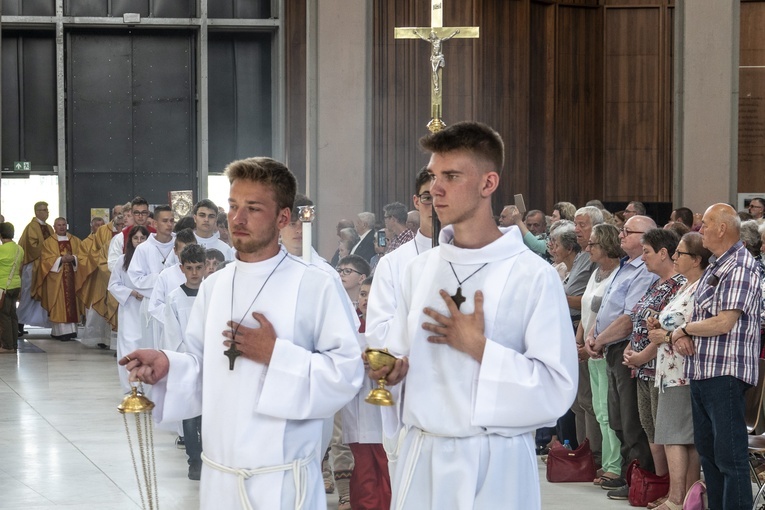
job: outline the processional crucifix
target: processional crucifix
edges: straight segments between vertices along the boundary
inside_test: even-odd
[[[479,27],[443,27],[443,0],[431,0],[431,27],[405,27],[395,28],[395,39],[421,39],[431,44],[430,68],[431,80],[431,119],[427,126],[432,133],[436,133],[446,126],[441,117],[443,90],[442,71],[445,66],[445,60],[442,50],[442,43],[453,38],[479,38]]]
[[[443,90],[442,71],[445,66],[445,58],[442,51],[443,42],[453,38],[479,38],[479,27],[443,27],[443,0],[431,0],[431,27],[405,27],[395,28],[395,39],[421,39],[431,44],[430,68],[431,96],[431,118],[426,127],[434,134],[445,127],[442,117],[442,104]],[[433,213],[432,217],[433,223],[432,237],[433,247],[437,246],[440,224],[437,215]]]

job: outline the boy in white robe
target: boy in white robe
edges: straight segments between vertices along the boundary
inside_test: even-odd
[[[155,385],[155,419],[161,422],[203,415],[203,462],[200,507],[206,509],[254,507],[272,509],[325,509],[326,503],[320,468],[320,443],[323,422],[350,401],[361,385],[362,365],[352,319],[334,279],[325,272],[288,254],[278,243],[278,230],[288,222],[297,181],[285,166],[269,158],[252,158],[231,163],[226,171],[230,181],[229,224],[238,259],[207,278],[201,285],[186,331],[187,353],[138,349],[118,360],[131,371],[131,378]]]
[[[498,187],[504,157],[502,139],[489,126],[465,121],[423,138],[419,143],[432,155],[428,164],[434,208],[445,228],[441,231],[439,246],[414,259],[405,270],[400,303],[384,347],[400,358],[393,369],[369,372],[374,379],[387,375],[389,384],[397,384],[406,377],[405,395],[399,403],[402,414],[384,418],[386,428],[399,419],[407,428],[392,484],[392,510],[458,509],[491,510],[501,508],[539,509],[541,505],[533,432],[538,427],[552,425],[570,406],[575,397],[578,374],[576,350],[563,288],[554,270],[524,245],[517,226],[499,230],[493,219],[491,196]]]
[[[174,244],[174,252],[178,263],[164,269],[160,273],[156,281],[149,300],[148,307],[148,311],[152,318],[151,322],[155,338],[159,339],[163,339],[163,328],[165,320],[165,305],[168,294],[186,282],[187,278],[181,268],[180,254],[187,245],[196,244],[196,239],[191,229],[183,229],[176,234]]]
[[[217,230],[217,225],[218,207],[209,199],[201,199],[193,208],[193,217],[195,224],[194,234],[198,244],[202,246],[206,249],[216,249],[222,253],[226,261],[230,261],[234,260],[234,251],[229,245],[220,239]]]
[[[192,307],[198,293],[199,287],[205,275],[205,249],[194,242],[189,244],[179,253],[181,270],[185,278],[185,282],[170,292],[163,307],[163,334],[160,348],[180,352],[186,352],[186,344],[185,329],[190,320]],[[201,438],[201,415],[192,418],[184,419],[182,423],[184,443],[189,465],[188,478],[192,480],[200,480],[202,463],[201,458],[202,447]],[[182,230],[177,237],[181,237]]]
[[[147,327],[142,327],[140,311],[145,296],[134,288],[126,273],[137,247],[147,239],[150,233],[145,226],[133,226],[129,233],[129,244],[125,254],[118,256],[117,261],[111,273],[108,285],[108,291],[119,304],[118,311],[118,324],[116,352],[118,358],[136,349],[153,347],[147,343],[151,338]],[[123,393],[130,393],[131,387],[127,375],[124,370],[119,369],[118,373]]]
[[[382,442],[382,425],[379,407],[365,403],[365,399],[376,383],[365,377],[362,388],[353,400],[341,410],[343,442],[349,446],[353,455],[354,464],[350,482],[350,508],[357,510],[389,509],[391,500],[391,489],[387,458]],[[359,292],[358,309],[361,314],[361,324],[358,335],[359,344],[362,352],[367,348],[364,336],[365,324],[372,278],[365,279],[361,284]]]
[[[149,300],[159,275],[163,270],[176,264],[177,258],[174,252],[174,215],[169,205],[155,207],[156,233],[152,233],[146,241],[137,248],[128,268],[127,274],[133,287],[145,297],[141,304],[141,327],[149,329],[151,341],[150,345],[156,346],[159,338],[155,336],[149,312]]]

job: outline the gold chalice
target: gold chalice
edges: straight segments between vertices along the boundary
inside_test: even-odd
[[[370,368],[375,371],[387,366],[392,369],[397,359],[396,357],[388,353],[387,349],[375,349],[367,348],[365,352]],[[365,400],[369,404],[384,406],[392,406],[394,402],[390,391],[385,388],[386,378],[384,377],[378,380],[378,387],[371,390]]]

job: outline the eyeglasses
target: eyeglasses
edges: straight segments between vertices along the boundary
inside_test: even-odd
[[[354,269],[350,268],[336,268],[337,272],[341,275],[348,276],[354,273],[361,275],[362,273]]]
[[[692,257],[698,256],[695,254],[690,252],[686,252],[678,250],[675,251],[675,252],[678,256],[682,255],[686,255]]]
[[[132,211],[132,215],[135,216],[147,216],[149,215],[149,211],[147,210],[144,210],[140,211]]]
[[[751,204],[747,207],[750,209],[763,209],[763,206],[753,205],[755,204]]]
[[[586,246],[586,247],[591,248],[594,246],[598,246],[601,244],[599,243],[594,243],[588,242]]]
[[[420,200],[421,204],[428,205],[432,204],[433,198],[431,194],[427,193],[421,193],[423,194],[416,195]]]
[[[646,232],[642,231],[634,231],[624,228],[620,228],[620,233],[626,237],[627,236],[634,234],[643,234]]]

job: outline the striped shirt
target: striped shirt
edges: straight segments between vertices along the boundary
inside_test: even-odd
[[[695,298],[694,308],[691,323],[714,317],[725,310],[738,310],[742,312],[730,331],[721,335],[709,337],[693,336],[696,352],[686,363],[685,374],[689,379],[700,380],[723,376],[732,376],[752,385],[757,383],[757,362],[760,338],[761,288],[760,276],[754,259],[740,240],[717,259],[711,258],[710,263],[700,279]]]

